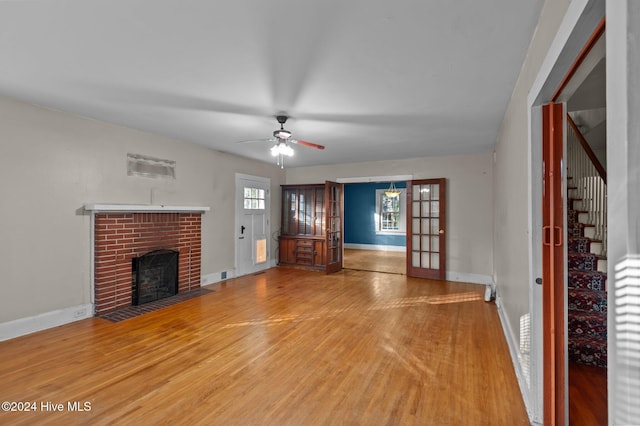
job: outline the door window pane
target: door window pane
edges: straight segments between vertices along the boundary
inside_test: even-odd
[[[243,192],[244,196],[243,205],[245,209],[258,210],[265,210],[265,200],[266,190],[258,188],[245,187]]]

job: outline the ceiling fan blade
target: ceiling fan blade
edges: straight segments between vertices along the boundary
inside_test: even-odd
[[[300,140],[290,139],[289,141],[293,143],[321,150],[325,150],[325,146],[306,141]]]
[[[255,139],[239,141],[235,142],[238,144],[248,143],[261,142],[275,142],[277,141],[273,138],[268,138],[270,139]]]

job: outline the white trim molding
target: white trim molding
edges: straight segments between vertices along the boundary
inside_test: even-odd
[[[335,181],[338,183],[369,183],[399,181],[409,181],[413,179],[413,175],[394,175],[390,176],[376,176],[364,177],[342,178],[337,178]]]
[[[0,324],[0,341],[11,339],[36,332],[87,318],[93,317],[94,313],[94,304],[84,304],[48,312],[28,317],[5,322]]]
[[[449,281],[462,282],[467,283],[484,285],[489,286],[493,289],[494,287],[494,282],[492,276],[488,275],[471,273],[460,272],[450,271],[446,271],[446,280]]]
[[[190,212],[203,213],[210,210],[210,207],[202,206],[183,206],[161,205],[150,205],[128,204],[100,204],[90,203],[84,205],[84,210],[96,213],[107,212],[119,213],[128,212]]]

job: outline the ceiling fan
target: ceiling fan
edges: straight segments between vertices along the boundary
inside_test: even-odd
[[[293,156],[294,152],[290,144],[295,144],[321,150],[325,150],[325,146],[302,140],[293,139],[290,131],[284,129],[284,125],[289,117],[285,115],[277,115],[276,118],[281,127],[273,132],[273,138],[256,140],[242,141],[239,143],[254,142],[267,141],[275,143],[270,150],[273,157],[277,157],[277,165],[284,169],[284,158]]]

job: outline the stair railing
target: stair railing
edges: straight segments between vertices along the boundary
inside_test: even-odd
[[[602,241],[602,250],[600,255],[606,257],[607,243],[607,195],[606,172],[598,159],[582,134],[569,115],[567,115],[567,175],[573,178],[568,185],[578,188],[576,198],[582,200],[582,209],[588,213],[587,223],[595,226],[594,239]]]

